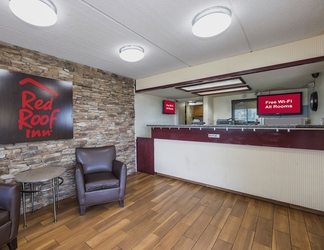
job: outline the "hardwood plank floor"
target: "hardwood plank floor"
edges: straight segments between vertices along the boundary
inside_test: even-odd
[[[78,249],[83,250],[96,249],[111,249],[115,250],[126,249],[144,250],[149,249],[163,249],[204,250],[208,249],[225,250],[257,250],[261,249],[286,250],[292,249],[305,250],[324,250],[324,217],[317,215],[218,190],[157,175],[148,175],[141,173],[128,176],[125,203],[125,208],[120,208],[118,202],[110,203],[88,207],[84,216],[79,216],[78,205],[75,196],[61,201],[58,213],[58,221],[54,224],[52,206],[48,206],[38,210],[33,214],[27,213],[27,228],[22,228],[22,217],[18,235],[18,250],[31,249]],[[4,245],[0,250],[9,249]]]

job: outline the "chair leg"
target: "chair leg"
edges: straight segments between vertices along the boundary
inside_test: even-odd
[[[85,214],[86,206],[80,206],[80,215],[83,216]]]
[[[18,245],[17,242],[17,238],[14,238],[14,239],[7,243],[7,247],[8,246],[10,250],[16,250]]]
[[[119,200],[120,207],[124,207],[124,200]]]

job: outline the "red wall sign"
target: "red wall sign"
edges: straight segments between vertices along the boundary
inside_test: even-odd
[[[271,115],[294,114],[300,114],[302,111],[302,94],[303,93],[300,92],[296,93],[279,94],[273,95],[266,95],[258,96],[257,99],[257,111],[258,115]]]
[[[175,114],[175,103],[174,101],[164,100],[163,101],[163,114]]]
[[[0,115],[1,119],[0,126],[0,144],[61,139],[73,138],[73,120],[72,97],[72,82],[63,81],[28,75],[21,73],[0,69]]]

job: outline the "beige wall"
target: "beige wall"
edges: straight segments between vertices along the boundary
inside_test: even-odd
[[[136,86],[137,90],[161,86],[186,81],[215,76],[236,72],[285,63],[322,56],[324,56],[324,35],[320,35],[312,38],[294,42],[279,46],[249,53],[208,63],[169,72],[149,77],[138,79],[136,81]]]
[[[178,123],[178,107],[176,110],[176,114],[174,115],[162,114],[162,103],[165,98],[149,95],[139,93],[135,95],[135,104],[136,102],[135,109],[135,131],[136,137],[151,137],[151,128],[146,125],[156,125],[154,124],[163,125],[173,125]]]
[[[89,147],[115,144],[117,149],[117,158],[127,164],[129,174],[136,171],[135,163],[134,106],[134,99],[133,80],[97,69],[63,60],[50,56],[6,44],[0,42],[0,68],[16,71],[38,76],[69,81],[73,83],[73,122],[74,138],[69,140],[61,140],[0,145],[0,182],[13,182],[16,174],[23,171],[44,166],[64,166],[67,170],[63,177],[65,182],[60,190],[61,197],[68,197],[75,194],[74,181],[75,147]],[[41,200],[37,195],[36,207],[40,207],[49,203],[48,198],[45,194]]]
[[[322,71],[317,79],[315,79],[315,85],[314,90],[318,92],[319,101],[318,102],[318,107],[317,111],[310,111],[310,116],[311,124],[318,124],[324,125],[324,124],[321,124],[321,119],[324,118],[324,104],[323,100],[324,94],[324,70],[323,73]],[[309,90],[308,100],[309,102],[309,97],[313,90],[312,88],[310,89]]]

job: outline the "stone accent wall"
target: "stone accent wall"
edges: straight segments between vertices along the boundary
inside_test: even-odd
[[[125,77],[68,61],[34,51],[27,50],[19,47],[0,42],[0,68],[48,78],[73,82],[73,122],[74,138],[69,140],[63,140],[10,144],[6,145],[0,144],[0,182],[15,182],[15,175],[20,172],[45,166],[62,166],[67,169],[63,176],[64,182],[60,188],[60,199],[75,195],[74,177],[75,159],[75,147],[92,147],[116,144],[117,159],[127,163],[128,175],[136,171],[135,165],[134,104],[134,97],[133,80]],[[36,196],[36,209],[51,203],[50,192],[45,193]]]

